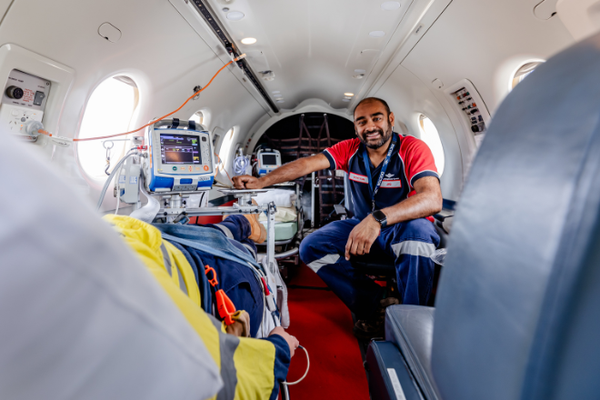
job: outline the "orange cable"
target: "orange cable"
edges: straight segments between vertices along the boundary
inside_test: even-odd
[[[97,140],[110,138],[127,135],[133,133],[137,132],[170,116],[175,113],[179,111],[194,97],[200,93],[208,87],[213,81],[220,72],[235,61],[239,61],[240,57],[238,57],[231,61],[230,61],[218,70],[216,74],[211,78],[207,85],[202,88],[196,92],[185,101],[180,107],[173,111],[135,130],[127,132],[104,136],[91,138],[81,138],[83,139],[76,138],[72,139],[73,142],[77,142]],[[45,135],[52,137],[53,135],[45,130],[41,129],[37,132]]]

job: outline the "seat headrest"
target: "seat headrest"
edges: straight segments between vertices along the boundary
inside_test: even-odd
[[[540,66],[511,92],[499,108],[475,160],[457,210],[437,297],[432,360],[432,368],[443,399],[521,399],[584,398],[599,390],[600,381],[596,378],[574,384],[574,378],[599,373],[600,348],[597,344],[600,279],[598,264],[593,269],[589,262],[593,243],[598,241],[600,198],[600,34],[559,54]],[[574,346],[576,336],[584,341]]]

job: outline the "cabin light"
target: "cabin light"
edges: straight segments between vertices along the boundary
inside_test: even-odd
[[[353,78],[358,79],[363,79],[366,73],[366,70],[362,69],[355,69],[354,72]]]
[[[275,94],[274,97],[277,98],[281,98],[284,97],[280,94]]]
[[[369,36],[376,38],[379,38],[385,36],[385,32],[383,31],[371,31],[369,34]]]
[[[284,103],[284,99],[279,99],[275,101],[277,102],[275,103]]]
[[[344,95],[345,96],[349,98],[353,97],[354,95],[354,93],[349,92],[345,92]]]
[[[227,12],[226,18],[233,21],[238,21],[244,18],[245,16],[245,14],[241,12],[237,11],[232,11],[228,13]]]
[[[346,98],[342,99],[343,102],[350,102],[350,99]]]
[[[387,1],[381,4],[381,9],[385,11],[393,11],[399,9],[401,5],[399,2],[395,1]]]
[[[348,99],[349,100],[353,98],[349,96],[345,96],[344,99]]]
[[[257,41],[257,39],[256,38],[248,37],[241,40],[241,42],[242,44],[249,45],[255,44]]]
[[[271,92],[274,94],[277,94],[282,93],[278,90],[276,90]]]
[[[227,13],[227,11],[228,13],[230,9],[228,7],[224,7],[222,10],[222,11]]]

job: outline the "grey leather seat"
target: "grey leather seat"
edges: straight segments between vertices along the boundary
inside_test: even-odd
[[[600,35],[596,35],[555,56],[520,83],[501,105],[475,160],[456,213],[436,300],[435,319],[431,309],[403,306],[391,307],[387,315],[386,339],[395,344],[421,395],[427,399],[462,400],[517,400],[587,399],[600,397],[600,244]],[[372,370],[385,371],[386,362],[378,343],[372,343],[370,363]],[[399,369],[393,384],[401,381],[407,400],[414,389],[408,387]]]

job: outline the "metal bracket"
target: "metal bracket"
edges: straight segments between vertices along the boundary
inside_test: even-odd
[[[267,263],[270,270],[273,274],[277,274],[278,266],[275,256],[275,214],[277,210],[274,202],[270,202],[267,206],[267,210],[266,210],[268,222],[267,227]]]

